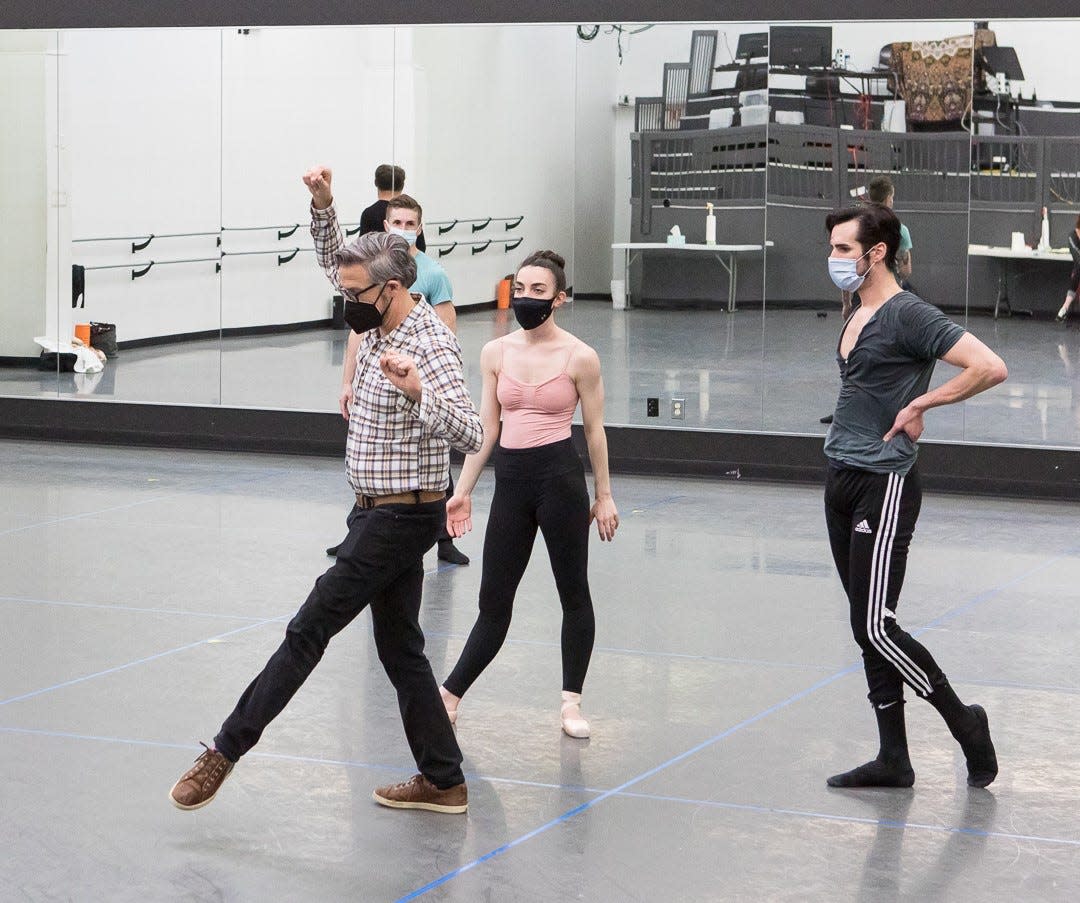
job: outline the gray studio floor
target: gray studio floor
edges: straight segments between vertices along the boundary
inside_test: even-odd
[[[989,790],[968,789],[961,756],[934,712],[916,700],[907,707],[917,781],[913,791],[830,792],[823,778],[874,755],[872,720],[838,582],[829,561],[818,488],[615,476],[622,527],[613,545],[593,541],[591,575],[598,614],[597,648],[584,695],[593,739],[575,742],[559,733],[558,606],[541,546],[523,582],[508,644],[462,704],[458,731],[471,791],[467,817],[381,809],[370,798],[372,788],[413,771],[392,692],[376,658],[366,614],[338,637],[309,681],[208,808],[187,814],[171,807],[166,795],[279,641],[286,621],[327,563],[322,547],[338,539],[349,499],[337,460],[0,442],[0,608],[8,625],[0,640],[0,769],[4,775],[0,899],[7,901],[477,901],[1080,900],[1080,786],[1077,776],[1080,615],[1080,546],[1076,505],[932,496],[925,501],[901,610],[903,624],[922,633],[963,696],[987,707],[1003,770]],[[445,677],[473,620],[480,573],[479,532],[460,542],[475,564],[442,570],[430,557],[422,619],[436,676]],[[487,473],[477,494],[475,525],[482,532],[491,486]]]
[[[604,368],[607,422],[705,429],[761,430],[824,435],[819,418],[833,409],[839,382],[834,356],[840,321],[839,311],[767,311],[745,305],[734,314],[712,311],[613,310],[607,302],[578,301],[558,314],[559,321],[597,349]],[[194,342],[127,350],[98,374],[60,374],[60,393],[102,399],[335,411],[346,334],[326,329],[270,336]],[[1002,355],[1010,369],[1009,382],[961,405],[933,412],[927,419],[927,439],[1080,446],[1080,327],[1021,318],[995,320],[974,315],[965,325]],[[484,342],[517,326],[509,312],[485,310],[460,314],[459,331],[469,384],[478,399],[480,386],[479,353]],[[0,368],[0,395],[57,395],[57,374]],[[685,420],[670,420],[670,397],[685,398]],[[646,397],[662,398],[660,419],[646,418]],[[940,383],[954,371],[942,363],[934,378]]]

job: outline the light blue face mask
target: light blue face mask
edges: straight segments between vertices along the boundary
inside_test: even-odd
[[[419,232],[411,230],[407,230],[391,227],[389,231],[393,234],[397,235],[405,239],[411,246],[416,244],[418,233]]]
[[[829,257],[827,262],[830,276],[835,285],[842,290],[852,292],[856,291],[860,288],[873,265],[867,269],[866,273],[859,275],[857,271],[857,262],[870,253],[869,249],[865,254],[855,259]]]

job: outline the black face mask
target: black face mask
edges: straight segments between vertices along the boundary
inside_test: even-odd
[[[520,326],[526,330],[535,329],[548,319],[553,310],[554,299],[539,299],[524,297],[513,297],[511,303],[515,316]]]
[[[380,312],[377,307],[378,302],[381,297],[386,284],[376,298],[374,303],[366,303],[353,301],[346,299],[344,303],[343,318],[348,325],[355,333],[362,334],[382,325],[386,311]]]

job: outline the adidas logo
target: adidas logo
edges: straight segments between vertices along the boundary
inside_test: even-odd
[[[855,532],[867,534],[871,534],[872,530],[869,525],[866,519],[864,519],[854,528]]]

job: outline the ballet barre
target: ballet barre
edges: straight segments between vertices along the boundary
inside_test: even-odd
[[[491,217],[471,219],[463,219],[459,218],[443,221],[433,221],[425,223],[425,227],[436,226],[439,237],[448,233],[459,225],[470,224],[472,233],[478,233],[494,222],[503,222],[505,231],[513,230],[524,220],[524,214],[514,217]]]
[[[130,269],[132,280],[141,278],[156,266],[215,262],[215,272],[221,273],[222,260],[228,257],[273,255],[277,257],[277,265],[281,266],[291,261],[301,252],[312,252],[314,248],[295,248],[245,251],[219,251],[217,257],[207,257],[145,261],[121,264],[93,265],[80,267],[85,272],[100,270]]]
[[[471,256],[484,252],[491,244],[502,244],[505,253],[515,249],[523,243],[523,236],[515,239],[489,239],[485,241],[455,241],[448,244],[429,244],[428,249],[437,249],[439,258],[449,255],[458,247],[470,247]]]

